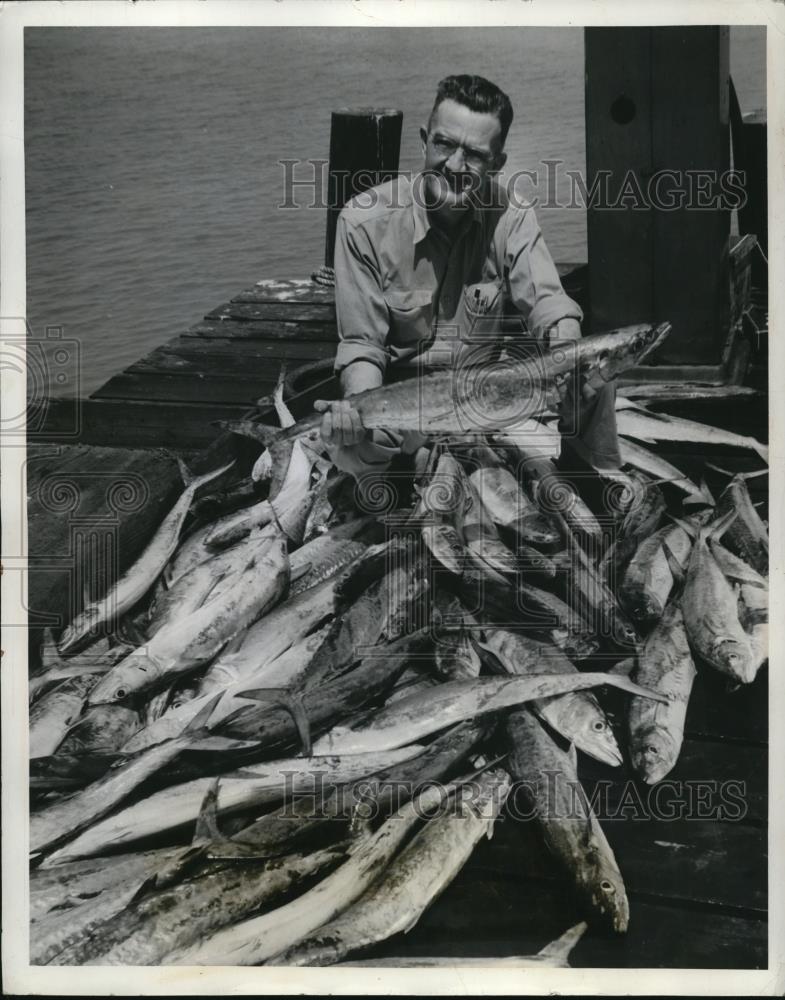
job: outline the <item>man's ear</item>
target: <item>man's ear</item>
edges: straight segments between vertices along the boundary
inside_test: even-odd
[[[500,152],[497,156],[494,163],[493,171],[498,172],[502,170],[507,160],[507,156],[506,152]]]
[[[425,126],[421,126],[419,132],[421,140],[421,145],[423,156],[425,156],[428,136],[428,132]]]

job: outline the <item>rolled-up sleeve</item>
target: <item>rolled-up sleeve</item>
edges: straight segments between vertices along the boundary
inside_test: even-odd
[[[334,371],[339,372],[353,361],[363,360],[374,364],[384,372],[388,361],[386,344],[389,328],[389,312],[382,293],[380,272],[376,255],[362,226],[355,226],[347,220],[345,210],[338,219],[334,260],[335,280],[335,297],[339,343],[335,358]]]
[[[509,223],[507,228],[504,261],[509,283],[509,293],[513,303],[521,312],[531,333],[537,336],[562,319],[570,317],[580,321],[583,317],[580,307],[564,292],[554,263],[546,245],[533,209],[510,208],[508,212]]]

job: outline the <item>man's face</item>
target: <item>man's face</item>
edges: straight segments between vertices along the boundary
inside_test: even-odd
[[[420,132],[425,160],[426,188],[429,204],[447,208],[468,208],[472,202],[472,194],[482,191],[490,174],[501,169],[506,159],[501,146],[501,123],[496,115],[474,111],[452,100],[444,100],[438,106],[432,117],[429,129],[421,128]]]

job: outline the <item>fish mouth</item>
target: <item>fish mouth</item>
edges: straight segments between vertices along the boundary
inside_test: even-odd
[[[610,766],[621,766],[623,762],[623,757],[618,747],[608,744],[600,744],[588,742],[583,742],[581,749],[590,756],[597,760]]]

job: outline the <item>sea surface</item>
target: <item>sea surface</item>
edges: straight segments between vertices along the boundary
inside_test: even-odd
[[[223,28],[27,29],[25,36],[25,103],[28,320],[37,339],[48,330],[79,349],[49,353],[50,392],[89,394],[115,373],[200,319],[205,313],[260,278],[305,277],[322,263],[326,212],[321,208],[284,209],[284,159],[301,161],[294,171],[299,180],[312,174],[308,161],[328,158],[331,110],[344,106],[396,107],[404,112],[400,169],[420,169],[419,125],[427,119],[437,80],[450,73],[477,73],[492,79],[510,95],[516,115],[507,143],[508,170],[547,170],[542,161],[561,160],[560,171],[585,169],[583,32],[581,28],[429,29]],[[764,29],[743,27],[731,29],[731,68],[743,111],[766,107]],[[586,260],[585,211],[541,207],[537,214],[555,260]]]

